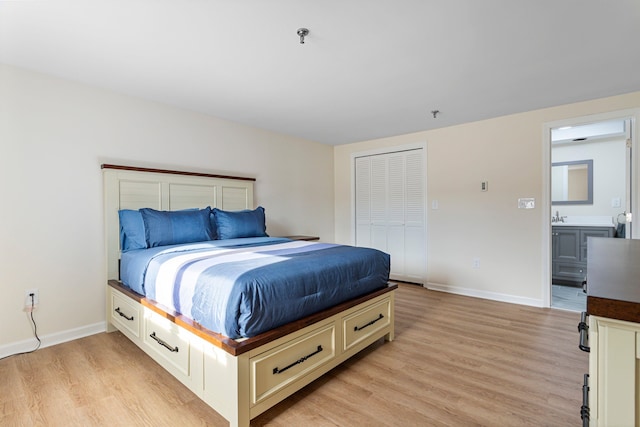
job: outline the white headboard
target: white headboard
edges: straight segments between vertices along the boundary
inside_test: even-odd
[[[215,207],[226,210],[254,209],[253,194],[254,178],[233,177],[229,176],[133,167],[103,164],[105,216],[105,230],[107,265],[107,279],[119,279],[119,260],[120,256],[119,239],[119,224],[118,209],[129,209],[152,208],[158,210],[177,210],[191,208]]]

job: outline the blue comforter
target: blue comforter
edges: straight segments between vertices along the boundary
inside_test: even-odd
[[[121,260],[121,279],[125,285],[170,309],[185,315],[209,329],[232,338],[250,337],[386,286],[389,278],[390,258],[388,254],[374,249],[273,238],[247,238],[214,241],[137,250],[124,253]]]

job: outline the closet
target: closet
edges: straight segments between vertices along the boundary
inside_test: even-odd
[[[391,278],[416,283],[424,283],[426,268],[425,213],[425,173],[424,148],[380,154],[355,156],[355,246],[371,247],[389,253],[391,257]]]

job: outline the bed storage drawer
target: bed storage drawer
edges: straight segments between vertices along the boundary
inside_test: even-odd
[[[139,338],[140,336],[140,326],[141,310],[140,306],[127,297],[112,289],[110,294],[111,300],[111,321],[118,326],[121,331],[123,327],[125,331],[130,332],[134,337]]]
[[[177,371],[176,373],[180,379],[180,374],[185,377],[190,377],[190,341],[185,332],[181,332],[178,326],[177,326],[169,320],[147,310],[146,314],[143,341],[150,354],[162,365],[169,370]]]
[[[343,350],[347,350],[356,345],[380,330],[389,326],[391,317],[391,300],[387,298],[375,304],[374,304],[345,317],[342,322],[343,326]]]
[[[332,323],[302,336],[290,342],[281,345],[250,359],[251,397],[251,405],[254,405],[266,399],[283,388],[308,374],[311,371],[327,363],[336,357],[335,344],[335,323]]]

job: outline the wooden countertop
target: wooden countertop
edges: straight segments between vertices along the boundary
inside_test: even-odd
[[[631,322],[640,323],[640,304],[633,302],[623,301],[612,299],[587,296],[587,314],[592,315]]]
[[[588,238],[587,314],[640,323],[640,240],[611,238]]]

